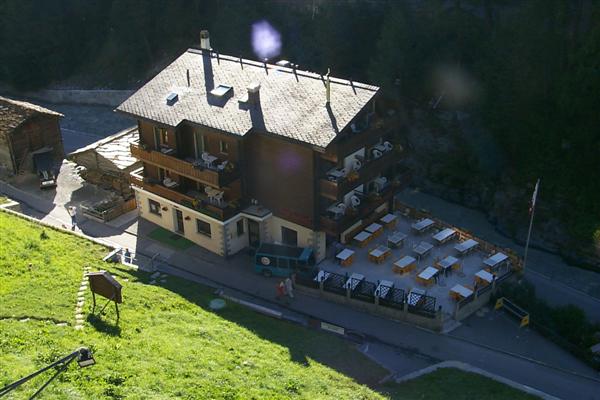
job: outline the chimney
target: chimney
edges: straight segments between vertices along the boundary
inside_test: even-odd
[[[255,82],[251,82],[247,87],[248,101],[249,104],[256,106],[260,103],[260,83]]]
[[[330,103],[330,93],[331,89],[330,80],[330,70],[329,67],[326,76],[326,105],[329,105]]]
[[[202,50],[211,50],[210,44],[209,31],[207,30],[202,30],[200,33],[200,46]]]

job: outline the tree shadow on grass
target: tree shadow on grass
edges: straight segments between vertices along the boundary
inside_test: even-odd
[[[275,319],[258,313],[229,301],[224,309],[217,311],[209,310],[209,301],[218,297],[214,289],[180,278],[170,275],[167,282],[155,284],[176,294],[195,304],[204,310],[210,312],[251,332],[259,338],[286,348],[289,354],[290,360],[308,368],[312,362],[316,362],[333,369],[349,377],[362,384],[373,386],[388,372],[373,364],[361,353],[353,348],[354,343],[346,341],[334,335],[314,330],[308,327],[303,327],[288,321]],[[116,277],[127,275],[142,282],[149,282],[149,273],[129,270],[124,267],[115,264],[112,268]]]
[[[88,322],[99,332],[107,334],[111,336],[119,336],[120,338],[121,332],[121,327],[113,323],[104,320],[97,315],[93,314],[89,314],[87,318],[87,322]]]

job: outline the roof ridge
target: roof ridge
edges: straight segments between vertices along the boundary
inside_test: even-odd
[[[63,117],[64,115],[61,113],[51,110],[47,108],[30,102],[8,98],[9,97],[0,96],[0,102],[4,102],[29,110],[47,114],[51,115],[55,115]]]
[[[225,60],[261,68],[267,68],[271,70],[283,72],[301,76],[312,79],[320,80],[324,82],[325,78],[325,75],[310,71],[281,66],[274,64],[247,59],[240,57],[236,57],[221,53],[211,50],[210,53],[212,59],[216,53],[219,60]],[[330,82],[347,86],[354,87],[365,90],[375,91],[379,90],[379,87],[355,81],[330,76]],[[204,50],[195,48],[188,48],[186,52],[199,55],[204,55]]]

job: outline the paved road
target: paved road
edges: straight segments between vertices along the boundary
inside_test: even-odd
[[[476,344],[470,341],[479,337],[464,338],[438,334],[420,329],[416,327],[366,314],[353,309],[299,293],[294,302],[287,308],[281,308],[286,312],[308,315],[366,334],[368,342],[374,344],[373,356],[400,373],[409,371],[411,360],[418,359],[414,364],[415,369],[433,360],[455,360],[464,362],[565,399],[600,399],[600,382],[598,374],[575,360],[564,363],[559,360],[548,360],[561,369],[564,365],[575,373],[566,372],[549,366],[487,347],[488,343]],[[162,267],[175,274],[206,283],[220,282],[241,295],[255,297],[255,301],[271,307],[283,307],[274,303],[275,281],[255,275],[247,257],[240,255],[224,263],[222,259],[198,247],[194,246],[183,252],[176,252],[145,237],[155,226],[144,221],[134,222],[127,216],[111,226],[89,221],[82,221],[81,228],[85,234],[103,239],[110,243],[134,249],[149,256],[159,251],[168,264]],[[68,223],[69,218],[63,207],[56,207],[47,200],[32,195],[15,192],[10,194],[15,198],[28,202],[30,207],[24,207],[27,213],[59,226]],[[379,343],[395,349],[394,356],[378,347]],[[545,342],[544,346],[554,346]]]
[[[600,322],[600,274],[574,267],[567,264],[558,256],[540,250],[530,249],[525,274],[526,279],[534,285],[538,296],[552,305],[561,305],[574,304],[583,309],[591,320]],[[426,209],[436,216],[456,226],[467,229],[477,236],[492,243],[511,248],[522,255],[524,251],[523,247],[517,244],[513,240],[502,235],[487,221],[483,213],[448,202],[436,197],[422,193],[417,190],[406,190],[398,195],[400,200],[414,207]]]

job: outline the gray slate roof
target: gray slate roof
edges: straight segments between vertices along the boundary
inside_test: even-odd
[[[331,97],[330,108],[326,107],[326,91],[325,78],[318,74],[267,64],[247,60],[195,49],[189,49],[118,107],[118,111],[174,127],[185,121],[213,128],[237,135],[243,136],[253,128],[258,131],[270,133],[324,148],[342,131],[378,91],[377,87],[331,77]],[[247,87],[252,83],[260,83],[260,108],[253,108],[237,100],[247,95]],[[233,94],[226,102],[210,94],[210,90],[220,84],[233,86]],[[172,92],[178,93],[178,101],[172,106],[167,105],[166,98]],[[190,74],[190,88],[187,84],[187,70]]]
[[[130,144],[139,144],[139,135],[137,127],[128,128],[108,137],[102,139],[87,146],[70,153],[69,157],[77,159],[77,156],[87,152],[95,152],[113,164],[118,170],[124,170],[139,162],[136,158],[131,155],[130,148]]]
[[[0,136],[4,136],[18,127],[30,118],[38,114],[52,115],[53,116],[62,117],[63,115],[59,113],[37,105],[28,102],[15,100],[0,96]]]

